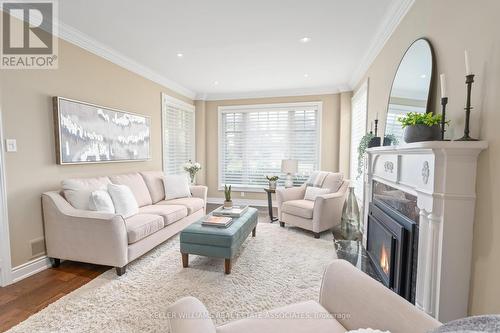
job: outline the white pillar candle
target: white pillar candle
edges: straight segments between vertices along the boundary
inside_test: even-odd
[[[441,92],[441,96],[442,98],[447,97],[446,90],[446,79],[445,74],[440,74]]]
[[[467,75],[468,75],[472,74],[470,69],[470,65],[469,61],[468,52],[466,49],[464,52],[465,58],[466,74]]]

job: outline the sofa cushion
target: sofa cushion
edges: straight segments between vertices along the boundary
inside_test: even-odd
[[[163,180],[165,174],[161,171],[145,171],[140,173],[144,180],[148,188],[153,204],[165,199],[165,192]]]
[[[181,205],[186,207],[188,211],[188,215],[190,215],[195,212],[203,208],[204,208],[205,204],[204,200],[200,198],[190,197],[188,198],[181,198],[169,200],[165,200],[158,202],[158,205]]]
[[[93,211],[98,211],[110,213],[115,213],[115,208],[111,196],[107,190],[97,190],[92,192],[89,198],[89,209]]]
[[[150,205],[139,208],[139,213],[144,214],[152,214],[159,215],[163,218],[165,226],[171,224],[180,220],[188,215],[187,208],[181,205],[155,205]]]
[[[316,197],[318,197],[318,196],[330,193],[330,190],[327,188],[322,188],[307,186],[306,189],[304,197],[305,200],[315,201]]]
[[[322,186],[320,187],[329,189],[331,193],[337,192],[340,188],[343,182],[344,177],[342,173],[329,173],[324,180]]]
[[[129,174],[115,175],[109,177],[112,183],[121,185],[125,185],[129,187],[134,195],[139,206],[140,207],[152,204],[152,200],[147,186],[142,176],[138,173],[131,173]]]
[[[301,217],[309,219],[312,219],[313,217],[314,201],[306,200],[290,200],[292,201],[287,201],[283,203],[281,208],[282,212]]]
[[[90,196],[93,191],[100,190],[106,190],[110,180],[108,177],[97,177],[95,178],[79,178],[67,179],[62,182],[62,187],[64,195],[66,199],[73,207],[78,209],[89,210],[89,204]]]
[[[128,186],[124,185],[108,184],[108,192],[113,202],[116,214],[122,215],[125,219],[138,213],[138,205],[134,196],[132,192]]]
[[[269,311],[267,316],[245,319],[231,322],[222,326],[217,327],[217,333],[248,333],[252,332],[267,333],[283,332],[306,333],[312,332],[317,333],[342,333],[347,332],[345,328],[317,302],[313,301],[299,303],[290,305]]]
[[[148,214],[138,214],[133,216],[125,219],[126,230],[127,228],[128,243],[131,244],[136,242],[160,230],[164,227],[164,221],[162,217],[158,215]]]
[[[164,178],[165,196],[165,200],[169,200],[178,198],[191,197],[190,187],[189,182],[188,176],[185,174],[180,174],[176,175],[165,175]]]

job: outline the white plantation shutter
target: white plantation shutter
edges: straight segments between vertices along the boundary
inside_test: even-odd
[[[298,174],[294,180],[296,185],[302,184],[307,178],[311,171],[319,169],[320,143],[320,125],[321,103],[309,103],[260,105],[224,107],[219,107],[219,188],[229,183],[236,189],[251,191],[260,190],[269,183],[264,175],[279,175],[282,183],[285,177],[281,172],[281,160],[289,158],[298,160]]]
[[[355,194],[358,200],[362,203],[363,201],[364,188],[363,183],[363,174],[358,179],[358,147],[362,137],[365,135],[366,131],[367,114],[368,92],[368,83],[367,81],[361,85],[361,86],[352,98],[351,113],[351,139],[350,174],[351,184],[355,189]]]
[[[166,174],[174,174],[183,173],[182,165],[190,160],[195,161],[195,113],[194,106],[166,95],[162,93],[162,118],[163,162],[163,169]]]

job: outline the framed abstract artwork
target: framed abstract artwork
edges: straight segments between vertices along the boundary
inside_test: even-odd
[[[97,163],[142,161],[150,160],[150,135],[151,121],[150,117],[83,102],[60,97],[53,97],[53,102],[56,146],[57,164],[74,164]]]

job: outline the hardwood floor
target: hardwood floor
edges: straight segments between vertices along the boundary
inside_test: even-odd
[[[77,289],[111,268],[111,267],[69,261],[65,261],[57,268],[50,268],[7,287],[0,288],[0,332],[3,332],[16,325],[60,298],[65,295]],[[259,222],[269,222],[269,216],[265,207],[259,207]],[[220,205],[207,204],[207,211],[211,211]]]
[[[0,332],[4,332],[63,296],[82,286],[109,269],[111,267],[94,265],[90,264],[65,261],[57,268],[50,268],[7,287],[0,288]]]

